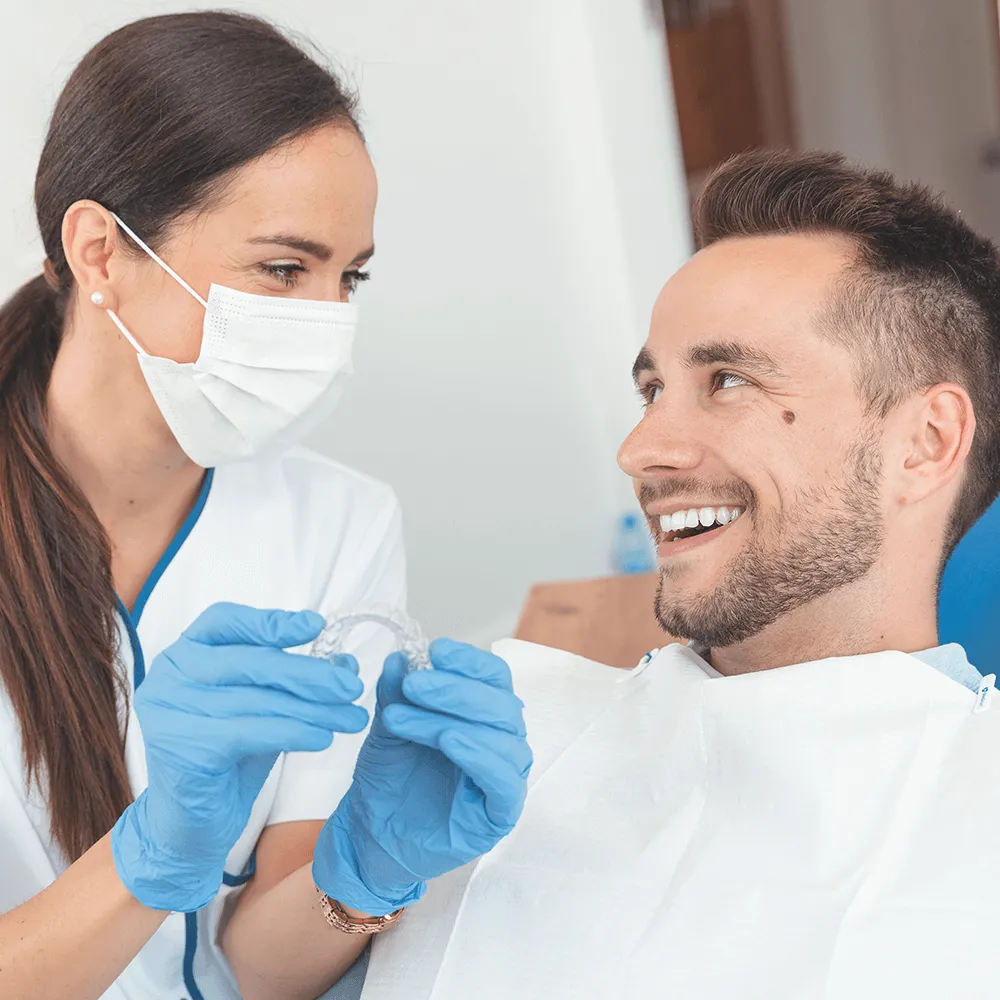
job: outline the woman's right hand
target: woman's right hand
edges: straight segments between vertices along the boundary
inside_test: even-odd
[[[352,703],[363,694],[363,684],[349,667],[283,651],[314,640],[325,624],[316,612],[265,611],[234,604],[217,604],[207,609],[181,637],[157,657],[134,699],[145,747],[149,786],[123,814],[112,831],[112,850],[119,877],[133,896],[152,909],[191,912],[209,904],[220,888],[226,858],[245,828],[255,800],[281,751],[318,751],[329,747],[335,732],[359,732],[368,724],[367,711]]]

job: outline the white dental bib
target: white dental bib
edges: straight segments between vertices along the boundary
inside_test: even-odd
[[[734,677],[711,678],[697,654],[677,644],[660,651],[647,667],[627,674],[549,649],[511,641],[494,648],[511,664],[536,757],[525,813],[515,832],[478,863],[436,882],[394,931],[377,940],[362,1000],[601,1000],[660,997],[676,1000],[886,1000],[938,1000],[1000,996],[1000,962],[993,956],[1000,933],[1000,779],[1000,705],[977,713],[978,696],[914,657],[897,652],[831,659]]]

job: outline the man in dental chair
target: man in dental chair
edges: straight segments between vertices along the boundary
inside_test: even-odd
[[[377,940],[363,997],[378,1000],[518,1000],[663,997],[672,1000],[860,1000],[1000,997],[1000,853],[991,848],[1000,825],[1000,697],[958,644],[941,644],[937,626],[938,581],[949,555],[1000,492],[1000,269],[995,248],[927,191],[850,165],[834,154],[754,152],[732,159],[712,176],[695,210],[699,251],[663,288],[633,373],[645,413],[619,452],[659,546],[657,615],[666,633],[681,637],[625,673],[543,647],[508,640],[494,650],[511,665],[536,758],[524,814],[515,831],[480,862],[435,883],[394,932]]]

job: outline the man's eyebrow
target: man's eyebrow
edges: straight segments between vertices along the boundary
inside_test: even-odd
[[[632,370],[633,381],[638,384],[640,376],[644,373],[650,371],[654,371],[656,367],[654,359],[650,351],[644,347],[640,351],[634,363]]]
[[[786,374],[775,360],[763,350],[737,341],[709,341],[693,346],[688,352],[684,362],[687,368],[696,368],[719,364],[733,365],[761,376],[784,378]]]

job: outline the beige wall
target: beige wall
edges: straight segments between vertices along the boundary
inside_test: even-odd
[[[787,34],[784,22],[782,0],[743,0],[750,16],[750,25],[755,57],[755,68],[762,127],[766,143],[773,146],[794,146],[796,142],[796,126],[792,97],[788,83],[789,73],[786,38]]]
[[[784,0],[799,142],[805,147],[837,148],[854,157],[938,188],[979,227],[1000,238],[1000,174],[986,172],[981,165],[983,143],[1000,132],[998,109],[997,45],[990,0]]]

